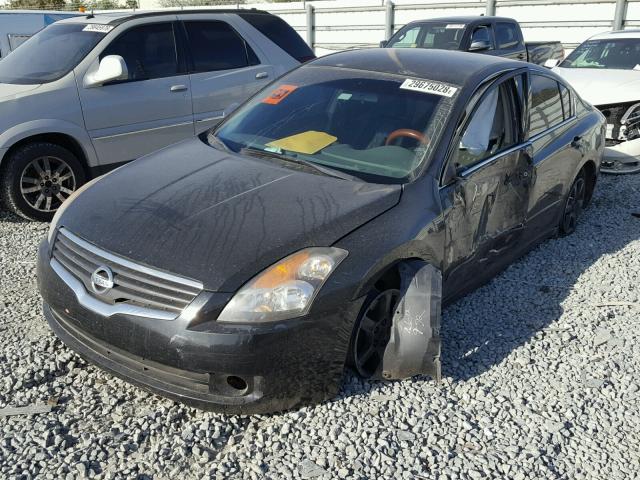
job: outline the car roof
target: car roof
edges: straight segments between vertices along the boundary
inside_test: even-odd
[[[225,9],[210,8],[206,9],[175,9],[139,11],[118,11],[92,14],[88,13],[81,16],[60,21],[59,23],[77,23],[81,22],[85,23],[106,24],[115,26],[131,20],[142,18],[158,16],[167,16],[199,14],[236,14],[241,15],[246,13],[272,15],[268,12],[255,9]]]
[[[387,73],[420,78],[463,86],[469,83],[478,83],[495,73],[531,66],[523,62],[506,59],[501,57],[464,52],[432,49],[408,48],[374,48],[368,49],[345,51],[321,57],[308,64],[312,66],[324,66],[348,68],[367,71]]]
[[[636,38],[640,39],[640,29],[629,29],[625,30],[620,30],[607,32],[598,34],[593,36],[588,39],[590,40],[606,39],[625,38]]]
[[[409,25],[434,22],[435,23],[461,23],[466,24],[483,23],[489,21],[498,21],[515,22],[515,20],[507,17],[487,16],[450,16],[433,18],[418,20],[409,23]]]

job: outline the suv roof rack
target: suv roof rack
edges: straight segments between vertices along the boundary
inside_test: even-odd
[[[174,9],[163,11],[157,11],[138,13],[132,13],[129,15],[116,18],[108,23],[110,25],[119,25],[128,21],[139,18],[169,15],[182,14],[231,14],[253,13],[271,15],[269,12],[252,8],[250,9],[196,9],[182,10]]]

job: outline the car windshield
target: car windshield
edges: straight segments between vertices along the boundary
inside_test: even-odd
[[[613,39],[591,40],[585,42],[576,48],[559,66],[563,68],[582,68],[605,69],[640,70],[640,39],[624,38],[619,39]]]
[[[399,48],[423,48],[453,50],[459,50],[465,28],[465,24],[459,23],[433,23],[431,22],[422,24],[404,27],[391,38],[387,44],[388,47]]]
[[[210,144],[219,148],[226,148],[235,152],[264,156],[272,159],[314,166],[325,171],[341,172],[368,181],[383,183],[401,183],[409,179],[420,165],[428,161],[436,144],[459,88],[438,82],[413,79],[401,76],[341,68],[317,67],[310,65],[296,70],[260,92],[210,135]]]
[[[0,83],[15,84],[37,84],[51,82],[63,77],[79,63],[95,46],[104,37],[106,33],[86,24],[73,24],[53,24],[40,31],[0,61]]]

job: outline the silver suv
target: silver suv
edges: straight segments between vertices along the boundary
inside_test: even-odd
[[[206,10],[88,15],[58,22],[42,30],[0,62],[0,199],[7,208],[29,219],[48,221],[64,201],[88,179],[129,161],[188,137],[202,133],[219,122],[227,112],[273,79],[313,57],[313,53],[296,32],[280,18],[257,10]]]

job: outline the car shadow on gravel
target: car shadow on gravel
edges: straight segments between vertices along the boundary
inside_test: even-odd
[[[499,364],[516,349],[529,341],[542,330],[550,326],[560,318],[564,312],[563,303],[572,292],[581,275],[603,256],[617,252],[633,241],[640,238],[640,220],[634,217],[630,209],[616,204],[615,198],[605,198],[601,192],[594,200],[593,204],[584,214],[576,232],[569,237],[551,239],[541,244],[490,282],[469,295],[458,300],[443,311],[441,335],[443,339],[442,354],[443,377],[464,381],[475,377]],[[534,362],[537,360],[524,358],[518,361]],[[579,301],[591,302],[588,296]]]
[[[3,211],[0,205],[0,222],[13,223],[20,224],[29,223],[29,220],[4,210]]]

